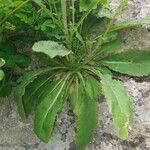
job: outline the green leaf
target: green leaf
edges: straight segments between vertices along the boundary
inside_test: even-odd
[[[80,0],[80,11],[88,11],[89,10],[89,6],[92,4],[92,0]],[[95,1],[96,1],[97,0],[95,0]],[[95,7],[95,6],[94,5],[94,7]]]
[[[99,25],[103,22],[103,18],[99,18],[95,16],[91,15],[87,16],[87,17],[83,23],[82,28],[82,35],[86,35],[90,33],[91,33],[96,30],[98,26],[101,26]]]
[[[12,44],[8,42],[0,42],[0,53],[1,59],[2,57],[5,61],[5,67],[14,67],[16,64],[21,67],[26,67],[28,66],[30,62],[30,58],[24,55],[18,54],[16,51],[16,47]]]
[[[94,78],[92,76],[86,75],[86,79],[85,86],[86,87],[85,90],[87,94],[91,99],[96,99],[94,100],[98,99],[99,95],[100,97],[101,86],[100,88],[100,83]]]
[[[0,67],[2,67],[5,63],[5,62],[1,57],[0,59]]]
[[[119,130],[119,134],[122,139],[126,139],[128,136],[128,127],[132,120],[133,103],[131,99],[128,95],[126,91],[123,86],[122,82],[117,80],[113,80],[111,76],[109,75],[101,75],[102,83],[102,89],[106,99],[106,101],[108,105],[109,109],[112,114],[113,120],[115,125]]]
[[[98,3],[99,4],[106,5],[107,4],[107,0],[80,0],[80,11],[89,11],[87,10],[91,9],[91,5],[92,7],[92,9],[96,9]]]
[[[19,81],[20,83],[16,88],[14,96],[15,101],[17,102],[18,110],[19,113],[22,119],[25,119],[26,117],[25,109],[24,107],[22,98],[25,93],[26,87],[28,85],[36,79],[38,75],[40,75],[46,73],[47,71],[51,71],[50,70],[49,68],[43,68],[35,70],[34,70],[26,73],[25,75],[21,77]]]
[[[77,129],[76,138],[76,143],[79,150],[80,150],[84,149],[87,144],[92,140],[94,132],[95,132],[98,122],[98,103],[96,101],[92,100],[87,97],[85,97],[84,101],[80,107],[80,110],[77,118],[76,125]]]
[[[24,55],[20,54],[17,54],[13,55],[15,54],[10,54],[6,52],[0,51],[0,56],[4,59],[6,63],[5,62],[5,67],[11,68],[9,67],[15,67],[15,65],[18,65],[19,67],[23,67],[23,68],[28,66],[31,60],[30,59],[30,58]]]
[[[112,26],[109,31],[110,32],[123,29],[130,28],[141,25],[145,24],[149,25],[150,23],[150,18],[143,18],[139,19],[134,19],[121,22],[119,22]]]
[[[74,84],[75,87],[73,91],[70,95],[70,101],[74,114],[77,115],[79,113],[80,107],[84,98],[84,96],[81,91],[82,90],[83,90],[81,87],[81,85],[79,85],[79,82],[77,78],[76,81]]]
[[[83,45],[84,45],[84,41],[81,34],[77,31],[76,32],[76,37],[82,44]]]
[[[107,33],[107,35],[105,37],[101,36],[98,38],[98,43],[99,41],[100,45],[111,42],[112,41],[117,39],[117,35],[118,35],[117,31],[113,31],[115,32],[111,32]]]
[[[27,86],[26,89],[25,93],[22,99],[23,102],[26,115],[27,117],[32,111],[32,110],[36,108],[36,107],[41,101],[46,94],[47,93],[49,92],[49,88],[51,87],[51,80],[52,76],[48,74],[49,75],[45,75],[45,74],[41,76],[36,79]]]
[[[84,89],[84,86],[80,83],[76,82],[76,86],[74,90],[70,96],[70,101],[74,112],[76,116],[76,129],[77,127],[76,136],[76,143],[77,147],[79,150],[83,150],[86,146],[92,139],[94,132],[96,129],[98,122],[98,106],[97,99],[100,93],[100,86],[98,86],[98,82],[92,77],[88,77],[85,83],[86,85],[86,89]]]
[[[37,135],[42,141],[47,142],[51,136],[54,124],[57,114],[64,105],[64,104],[67,100],[68,96],[68,85],[67,81],[69,76],[68,74],[67,77],[63,78],[60,80],[55,81],[51,83],[51,86],[49,90],[49,93],[46,95],[45,96],[41,102],[37,107],[35,113],[34,130]]]
[[[16,54],[16,48],[12,43],[8,42],[0,42],[0,51],[5,52],[8,54],[12,55]]]
[[[17,55],[12,56],[12,58],[19,67],[22,68],[28,67],[31,61],[31,60],[28,56],[19,54]]]
[[[104,57],[111,54],[112,53],[113,53],[119,50],[119,49],[123,44],[123,40],[121,39],[116,39],[118,40],[114,40],[110,42],[103,44],[100,49],[98,49],[97,55],[101,56],[99,57]]]
[[[44,4],[43,0],[33,0],[34,2],[40,5],[43,5]]]
[[[12,87],[11,83],[7,82],[6,81],[4,85],[1,84],[2,87],[0,87],[0,97],[5,97],[10,95],[12,91]]]
[[[60,45],[56,42],[52,41],[40,41],[36,43],[35,43],[32,48],[33,50],[33,51],[37,52],[41,52],[47,54],[50,58],[54,58],[56,56],[62,56],[62,57],[70,54],[72,52],[70,51],[62,45]]]
[[[102,67],[98,70],[103,74],[105,75],[108,74],[109,75],[113,75],[111,71],[107,68],[106,67]]]
[[[104,58],[101,63],[105,66],[106,66],[115,71],[118,72],[125,74],[127,74],[133,76],[146,76],[150,74],[150,51],[144,51],[140,50],[132,49],[121,53],[115,54],[111,56]]]
[[[104,17],[111,19],[113,18],[113,15],[111,11],[109,10],[111,9],[105,8],[102,7],[97,14],[97,17],[103,18]]]

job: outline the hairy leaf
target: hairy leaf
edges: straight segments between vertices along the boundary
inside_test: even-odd
[[[106,74],[112,75],[112,73],[109,69],[105,67],[101,67],[99,70],[101,73],[105,75]]]
[[[129,125],[132,120],[133,103],[132,102],[131,98],[128,96],[126,91],[123,86],[122,82],[117,80],[113,80],[111,76],[109,75],[101,75],[102,83],[102,89],[106,99],[106,101],[108,105],[109,109],[112,114],[113,120],[115,125],[119,130],[119,134],[121,138],[126,139],[128,136],[128,131],[127,129]]]
[[[47,54],[50,58],[54,58],[56,56],[62,56],[62,57],[67,55],[71,53],[71,51],[70,51],[62,45],[60,45],[56,42],[52,41],[40,41],[36,43],[35,43],[32,48],[33,50],[33,51],[37,52],[41,52]]]
[[[114,40],[110,42],[103,44],[99,50],[98,49],[97,55],[101,57],[104,57],[111,54],[112,53],[113,53],[119,50],[119,49],[122,45],[123,44],[123,40],[119,39],[115,40]]]
[[[96,79],[91,76],[87,75],[86,77],[85,88],[86,86],[85,90],[87,94],[90,98],[95,100],[98,99],[98,98],[100,94],[101,89],[100,84]]]
[[[42,74],[50,70],[49,68],[43,68],[35,70],[34,70],[27,73],[23,76],[20,78],[19,82],[21,82],[16,88],[14,98],[17,103],[18,109],[18,111],[22,119],[26,118],[25,108],[24,107],[22,99],[23,95],[25,94],[26,86],[32,82],[37,78],[37,76]]]
[[[80,110],[77,117],[76,125],[77,129],[76,138],[76,142],[78,149],[82,150],[83,149],[84,149],[87,144],[91,141],[94,133],[96,129],[98,122],[98,103],[96,101],[92,100],[87,96],[88,97],[85,97],[83,102],[80,107]]]
[[[49,93],[49,87],[51,83],[51,77],[52,79],[51,75],[45,75],[45,74],[37,78],[26,87],[26,90],[24,95],[22,99],[26,115],[28,116],[37,105],[42,98],[42,95],[45,94],[45,96],[48,91]]]
[[[129,28],[141,25],[146,24],[148,24],[149,26],[150,22],[150,18],[142,18],[140,19],[134,19],[121,22],[119,22],[112,26],[109,31],[111,32],[114,31],[123,29],[128,28]]]
[[[102,64],[108,67],[113,70],[121,73],[130,75],[135,76],[146,76],[150,74],[150,51],[145,51],[133,49],[132,49],[124,52],[107,57],[102,60]]]
[[[34,130],[37,135],[42,141],[47,142],[51,136],[54,124],[57,114],[64,105],[64,104],[68,97],[67,93],[68,93],[67,83],[68,77],[68,76],[64,78],[63,78],[60,80],[55,81],[51,83],[51,86],[49,90],[49,93],[46,95],[45,96],[41,102],[37,107],[35,113]]]
[[[70,95],[70,100],[73,111],[76,116],[79,112],[80,108],[80,107],[84,98],[83,99],[84,95],[80,93],[83,93],[79,90],[83,90],[79,84],[79,82],[77,78],[76,81],[73,86],[74,89],[74,90]]]
[[[76,144],[78,149],[80,150],[84,149],[86,145],[90,142],[93,136],[95,130],[97,126],[98,120],[98,108],[97,99],[99,95],[100,91],[100,86],[99,86],[97,81],[92,77],[88,77],[85,83],[86,84],[86,88],[84,91],[84,87],[81,85],[82,84],[77,82],[74,90],[70,97],[72,107],[75,114],[77,118],[76,121],[76,126],[77,130],[76,135]]]

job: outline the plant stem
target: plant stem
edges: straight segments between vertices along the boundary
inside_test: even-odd
[[[61,4],[62,18],[64,20],[62,20],[64,27],[64,32],[66,40],[67,47],[70,49],[71,49],[71,44],[70,40],[68,27],[67,18],[67,4],[66,0],[61,0]]]
[[[56,16],[58,14],[56,5],[54,0],[52,0],[53,5],[55,10]]]
[[[109,31],[115,21],[116,17],[121,14],[121,13],[128,3],[128,0],[122,0],[120,4],[117,8],[113,16],[106,29],[106,30],[102,35],[103,38],[105,38]],[[95,40],[101,37],[101,35],[97,37],[96,36]]]
[[[128,0],[122,0],[120,4],[116,10],[113,16],[113,17],[107,27],[105,32],[101,35],[96,38],[95,40],[99,38],[105,38],[105,37],[109,31],[115,20],[118,15],[120,15],[120,14],[123,10],[127,4],[128,2]],[[87,57],[87,58],[84,63],[85,63],[85,64],[90,62],[95,56],[96,51],[97,53],[97,48],[99,48],[99,47],[101,43],[99,44],[98,44],[94,50],[91,52],[93,53],[88,56]]]
[[[61,0],[61,6],[62,16],[64,28],[64,32],[66,37],[66,41],[68,42],[68,28],[67,19],[67,15],[66,8],[67,8],[66,4],[66,0]]]
[[[115,13],[114,14],[112,19],[108,25],[106,30],[104,34],[103,33],[103,37],[105,37],[109,31],[109,30],[113,24],[116,18],[119,14],[119,13],[123,8],[122,9],[123,6],[122,5],[124,4],[123,1],[122,1],[118,8],[117,8]]]
[[[75,0],[72,0],[72,22],[74,28],[75,22]]]
[[[51,16],[54,23],[55,23],[54,14],[53,16],[53,11],[50,0],[48,0],[48,1],[50,12],[52,15]]]
[[[79,28],[80,26],[89,14],[93,9],[93,7],[94,7],[101,1],[95,1],[97,2],[93,2],[89,7],[89,10],[84,13],[81,18],[77,24],[76,28]]]

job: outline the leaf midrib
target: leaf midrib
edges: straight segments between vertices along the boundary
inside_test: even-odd
[[[48,95],[54,91],[63,80],[64,80],[64,81],[61,87],[60,88],[60,89],[57,94],[52,103],[49,107],[46,113],[43,118],[45,119],[43,119],[44,121],[47,116],[49,112],[49,111],[53,106],[61,92],[65,84],[67,79],[68,79],[69,75],[66,77],[66,78],[61,80],[53,89]]]
[[[110,84],[106,81],[108,88],[109,86],[117,102],[120,109],[120,112],[125,115],[127,120],[126,119],[126,124],[129,123],[129,118],[128,113],[127,115],[124,111],[123,113],[119,102],[117,99],[117,95],[114,93],[116,93],[112,88],[112,87],[108,85]],[[110,109],[112,110],[112,108]],[[119,83],[118,82],[118,84],[119,84]],[[112,106],[111,105],[111,107],[112,107]],[[111,112],[112,112],[113,111],[111,111]],[[125,126],[124,125],[124,127],[125,127]]]
[[[50,75],[49,79],[48,77],[46,81],[45,81],[36,88],[31,94],[32,95],[30,95],[26,98],[27,100],[25,102],[26,105],[32,97],[38,90],[38,89],[44,85],[51,77]]]
[[[144,64],[150,65],[150,63],[148,61],[147,63],[145,62],[144,61],[139,63],[140,62],[131,62],[117,61],[102,61],[102,63],[107,64],[131,64],[136,65],[134,64],[142,65],[140,64],[146,65]]]

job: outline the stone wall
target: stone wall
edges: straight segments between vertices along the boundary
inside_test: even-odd
[[[128,140],[120,140],[117,135],[117,132],[112,122],[112,119],[109,113],[105,101],[99,103],[99,112],[100,116],[99,119],[99,123],[96,134],[92,142],[88,146],[87,150],[150,150],[150,77],[140,79],[136,78],[132,78],[125,76],[120,76],[124,83],[124,85],[133,97],[135,106],[134,112],[135,116],[133,125],[131,126]],[[33,127],[32,117],[27,120],[22,122],[18,116],[15,104],[10,99],[1,100],[0,107],[0,150],[75,150],[75,145],[73,140],[75,123],[74,125],[74,117],[72,113],[67,106],[61,111],[58,117],[54,131],[53,136],[48,144],[43,143],[38,140],[36,136],[33,132]],[[126,40],[124,47],[126,48],[131,47],[133,48],[148,49],[150,50],[150,33],[148,27],[143,27],[139,28],[133,29],[127,31],[123,31],[119,34]],[[131,0],[125,15],[122,16],[121,19],[131,18],[135,18],[144,17],[150,15],[150,0]],[[116,7],[118,0],[111,0],[111,4],[112,8]],[[103,100],[103,97],[99,98]]]

